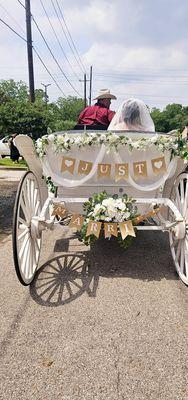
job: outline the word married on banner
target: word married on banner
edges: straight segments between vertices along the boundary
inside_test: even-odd
[[[94,235],[99,238],[102,227],[104,228],[104,234],[105,238],[109,238],[112,236],[118,237],[118,227],[121,234],[123,241],[127,236],[131,236],[136,237],[135,232],[133,222],[135,225],[155,215],[159,212],[161,208],[159,207],[151,211],[146,214],[136,217],[132,220],[129,220],[121,222],[103,222],[91,220],[88,221],[86,236]],[[77,231],[81,230],[85,220],[83,215],[77,214],[73,214],[69,223],[69,226],[77,229]],[[68,213],[66,209],[60,204],[54,204],[52,215],[60,216],[61,217],[65,217]]]
[[[113,164],[109,163],[99,163],[97,166],[97,174],[99,179],[105,177],[110,178],[112,172],[112,168],[115,167],[115,180],[116,182],[122,179],[127,179],[129,174],[129,163],[117,163]],[[72,175],[74,175],[75,171],[80,175],[83,174],[88,175],[92,169],[93,163],[89,161],[80,160],[77,162],[76,158],[67,157],[63,157],[61,167],[61,172],[68,172]],[[148,177],[148,166],[146,161],[138,161],[133,163],[134,178],[143,177]],[[154,174],[158,174],[166,171],[166,167],[165,158],[162,156],[151,160],[151,164],[152,170]],[[76,164],[79,166],[76,168]]]

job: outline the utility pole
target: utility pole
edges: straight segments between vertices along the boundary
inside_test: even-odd
[[[35,101],[34,84],[34,79],[33,60],[33,54],[32,41],[31,22],[31,21],[30,0],[25,0],[26,20],[26,25],[27,41],[27,45],[28,63],[29,79],[29,83],[30,101],[33,103]]]
[[[86,79],[86,75],[84,72],[84,80],[79,80],[80,82],[84,82],[84,107],[88,106],[87,105],[86,89],[86,87],[87,82],[88,82],[90,81]]]
[[[90,83],[89,98],[89,104],[91,107],[91,102],[92,88],[92,65],[90,68]]]
[[[52,84],[45,84],[41,83],[41,85],[43,85],[45,89],[45,100],[47,106],[48,97],[47,92],[47,87],[51,85]]]

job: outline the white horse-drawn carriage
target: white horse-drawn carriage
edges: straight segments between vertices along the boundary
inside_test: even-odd
[[[51,230],[57,225],[62,223],[63,219],[54,215],[53,206],[57,205],[67,209],[68,213],[83,214],[82,204],[94,193],[99,193],[104,190],[109,194],[117,194],[121,197],[124,193],[135,198],[140,216],[152,212],[155,206],[161,209],[148,223],[137,225],[137,230],[168,231],[172,256],[177,272],[184,283],[188,285],[188,174],[186,170],[186,162],[179,156],[177,140],[172,136],[166,134],[150,132],[121,132],[117,134],[106,132],[83,132],[71,131],[67,133],[59,133],[43,137],[38,143],[38,156],[34,143],[29,137],[22,135],[17,136],[16,145],[27,163],[29,168],[20,181],[15,202],[13,228],[13,249],[15,266],[18,278],[22,284],[28,285],[32,282],[39,263],[43,229]],[[48,182],[57,187],[56,194],[52,192],[44,177],[48,178]],[[101,169],[99,177],[99,165]]]

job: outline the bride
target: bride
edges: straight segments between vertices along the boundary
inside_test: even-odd
[[[112,120],[107,130],[124,131],[122,130],[137,131],[145,131],[154,132],[155,128],[154,124],[147,107],[143,101],[136,99],[132,98],[123,102],[117,111]]]

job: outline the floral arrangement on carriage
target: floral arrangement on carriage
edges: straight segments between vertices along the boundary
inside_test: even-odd
[[[79,233],[79,239],[87,245],[94,243],[102,234],[106,238],[110,239],[115,236],[122,247],[127,248],[131,244],[133,239],[136,235],[133,226],[136,225],[139,218],[134,198],[128,197],[125,193],[121,198],[117,195],[110,196],[104,191],[90,197],[88,201],[83,204],[83,209],[85,213],[83,224]],[[93,223],[94,227],[91,227]]]

